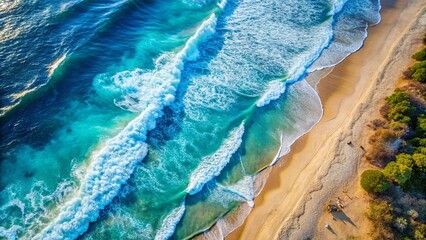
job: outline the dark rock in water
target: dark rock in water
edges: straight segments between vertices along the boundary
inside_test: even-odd
[[[32,177],[34,174],[34,172],[30,171],[25,171],[24,174],[25,177],[28,178]]]
[[[70,133],[72,131],[69,127],[66,131],[68,133]]]

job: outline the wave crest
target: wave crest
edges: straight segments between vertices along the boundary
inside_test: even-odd
[[[216,152],[210,155],[203,158],[202,161],[192,174],[190,178],[190,182],[188,186],[186,191],[191,195],[198,193],[202,189],[204,185],[215,177],[219,175],[224,167],[228,164],[233,154],[237,151],[240,146],[242,142],[242,138],[244,131],[244,122],[239,127],[233,130],[225,141]]]
[[[100,210],[110,203],[118,193],[121,187],[130,177],[136,166],[148,153],[146,141],[148,131],[155,129],[156,121],[163,113],[162,109],[173,101],[175,92],[180,80],[180,75],[186,61],[194,61],[198,56],[198,44],[208,39],[214,33],[216,24],[216,16],[214,12],[208,19],[203,22],[192,37],[188,40],[183,48],[174,57],[172,61],[168,62],[161,68],[149,73],[142,73],[136,69],[131,80],[123,80],[124,85],[135,83],[134,90],[131,95],[136,98],[141,97],[146,100],[138,101],[134,108],[143,111],[126,126],[118,135],[106,142],[105,146],[97,153],[93,157],[85,178],[77,195],[66,203],[60,209],[60,214],[44,229],[37,235],[35,239],[75,239],[87,230],[90,222],[94,221],[98,218]],[[136,84],[139,80],[149,77],[155,82],[158,77],[163,83],[147,95],[145,84]]]

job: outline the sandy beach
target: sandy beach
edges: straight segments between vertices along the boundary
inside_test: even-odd
[[[365,236],[369,230],[355,227],[346,236],[332,235],[323,235],[324,227],[317,227],[324,205],[336,192],[353,185],[358,176],[358,169],[364,152],[361,146],[367,146],[368,131],[366,125],[378,115],[378,106],[383,99],[393,91],[395,82],[411,60],[411,54],[421,46],[421,39],[426,26],[425,2],[420,0],[384,0],[382,4],[382,20],[379,25],[369,28],[369,35],[362,49],[348,57],[318,84],[317,88],[324,107],[324,115],[320,122],[307,134],[298,140],[291,148],[291,152],[282,159],[272,170],[263,191],[255,200],[255,206],[243,225],[230,234],[226,239],[305,239],[310,238],[327,239],[331,236],[343,238],[350,236]]]

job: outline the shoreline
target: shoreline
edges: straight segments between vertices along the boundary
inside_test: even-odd
[[[377,25],[373,26],[368,29],[369,34],[362,48],[348,57],[338,65],[318,83],[317,89],[323,105],[324,113],[319,123],[309,132],[297,140],[291,147],[291,152],[282,158],[271,170],[263,190],[255,199],[255,206],[243,224],[226,237],[226,239],[274,239],[278,238],[293,239],[303,239],[314,234],[317,222],[322,212],[325,201],[344,185],[345,181],[354,178],[363,152],[360,147],[366,144],[367,136],[361,135],[363,129],[370,118],[374,118],[376,103],[393,90],[394,84],[401,69],[405,67],[411,57],[409,49],[416,48],[415,39],[422,35],[414,33],[423,29],[425,24],[418,23],[422,17],[419,13],[424,11],[421,1],[397,0],[399,1],[384,0],[382,4],[382,21]],[[390,51],[380,51],[383,49],[390,49]],[[352,146],[348,145],[349,141],[353,142]]]

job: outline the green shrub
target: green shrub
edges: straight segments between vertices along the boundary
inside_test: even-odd
[[[407,69],[408,70],[403,71],[403,76],[407,79],[412,79],[413,77],[413,75],[417,70],[424,69],[426,68],[426,61],[422,61],[417,63],[416,63],[412,66]],[[420,82],[422,82],[421,80]]]
[[[368,218],[372,221],[374,227],[372,233],[372,239],[393,239],[394,237],[391,227],[393,219],[394,218],[392,213],[393,211],[392,205],[387,201],[378,199],[370,202],[370,206],[366,214]]]
[[[426,68],[422,68],[417,70],[412,74],[412,78],[417,81],[420,82],[425,83],[426,81]]]
[[[414,234],[414,236],[415,240],[426,240],[426,224],[422,224],[417,227],[416,228]]]
[[[425,172],[426,174],[426,155],[417,153],[415,154],[413,154],[414,166],[421,172]]]
[[[404,101],[400,102],[391,107],[390,111],[388,114],[389,119],[403,123],[408,123],[412,120],[411,119],[409,116],[413,113],[414,110],[409,101]]]
[[[393,217],[393,208],[391,204],[388,201],[379,199],[375,200],[370,203],[370,206],[367,212],[367,216],[370,220],[379,222],[382,224],[390,225],[392,223]]]
[[[408,78],[409,79],[413,79],[417,81],[422,83],[426,82],[426,62],[424,59],[423,61],[416,63],[412,66],[403,72],[404,77]]]
[[[393,94],[385,98],[387,102],[390,106],[394,106],[399,103],[405,101],[409,101],[410,99],[408,93],[401,91],[395,91]]]
[[[414,66],[410,67],[410,69],[414,72],[420,69],[425,68],[426,68],[426,61],[420,61],[422,62],[418,62],[412,65]]]
[[[411,168],[414,166],[414,160],[412,155],[401,153],[403,154],[398,154],[396,157],[396,163],[401,164],[407,166]]]
[[[416,134],[420,136],[418,137],[422,137],[426,135],[426,116],[423,114],[422,114],[418,116],[417,119]]]
[[[424,48],[424,49],[416,53],[412,56],[415,60],[420,61],[422,61],[426,60],[426,48]]]
[[[388,104],[390,108],[386,111],[387,113],[387,117],[392,120],[403,123],[407,123],[411,121],[410,115],[411,116],[415,110],[415,109],[411,103],[410,100],[408,93],[401,91],[396,91],[391,95],[387,97],[386,98],[387,104]]]
[[[389,124],[389,128],[394,131],[396,131],[400,135],[408,131],[408,127],[406,123],[396,122],[397,121],[393,121]]]
[[[422,148],[426,149],[426,138],[421,138],[417,137],[407,141],[408,144],[416,148]],[[417,153],[423,153],[420,151],[414,151]]]
[[[424,154],[426,155],[426,147],[420,146],[422,147],[415,148],[415,153],[419,153]]]
[[[418,141],[419,146],[424,147],[426,147],[426,138],[423,138],[419,139],[419,143]]]
[[[426,138],[419,138],[418,146],[421,147],[426,147]]]
[[[363,189],[369,193],[381,193],[388,189],[390,185],[389,181],[386,178],[382,172],[377,170],[367,170],[362,173],[361,178],[361,185]]]
[[[399,184],[402,185],[408,181],[411,177],[412,173],[412,169],[408,166],[395,162],[391,162],[384,168],[383,173],[386,177]]]

